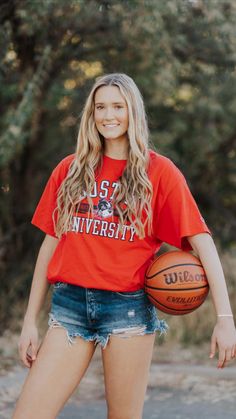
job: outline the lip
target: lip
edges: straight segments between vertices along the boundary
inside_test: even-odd
[[[104,124],[102,125],[106,128],[114,128],[120,125],[118,124]]]

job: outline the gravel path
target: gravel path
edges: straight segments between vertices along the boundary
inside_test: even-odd
[[[203,419],[235,419],[236,405],[236,367],[232,365],[220,370],[215,367],[201,365],[179,364],[160,364],[153,362],[151,366],[149,380],[144,409],[143,419],[199,419],[199,416]],[[79,387],[74,393],[57,419],[106,419],[106,405],[104,395],[104,384],[101,357],[99,352],[95,353],[94,357]],[[24,380],[29,370],[17,364],[0,376],[0,419],[10,419],[13,408],[21,389]]]

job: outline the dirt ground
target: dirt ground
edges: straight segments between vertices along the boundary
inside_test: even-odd
[[[222,370],[217,370],[217,358],[209,360],[209,345],[194,347],[183,348],[175,343],[165,342],[161,345],[156,343],[154,349],[152,363],[150,371],[148,387],[145,401],[144,418],[179,419],[195,418],[192,408],[197,412],[195,417],[199,418],[199,412],[206,407],[200,416],[217,419],[230,419],[235,417],[236,405],[236,362],[231,362]],[[97,348],[91,363],[79,387],[73,394],[59,417],[61,419],[87,418],[96,419],[105,418],[106,414],[103,372],[100,349]],[[0,419],[10,419],[14,405],[18,397],[23,383],[28,371],[19,361],[17,350],[18,335],[6,331],[0,339]],[[222,413],[225,405],[228,410]]]

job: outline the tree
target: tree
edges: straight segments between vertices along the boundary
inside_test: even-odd
[[[172,158],[186,176],[192,191],[210,227],[224,246],[234,244],[236,225],[234,214],[235,202],[235,112],[235,75],[236,4],[226,1],[152,0],[101,0],[63,0],[55,1],[2,0],[0,8],[0,81],[2,86],[0,96],[0,167],[1,179],[0,223],[1,263],[3,289],[8,296],[8,302],[4,296],[0,302],[1,309],[0,316],[5,322],[9,317],[7,310],[9,299],[13,302],[24,296],[32,277],[32,261],[42,238],[41,233],[32,232],[30,221],[37,202],[52,168],[66,155],[74,151],[80,117],[86,95],[95,77],[108,72],[125,72],[133,77],[144,96],[149,122],[152,143],[158,151]],[[15,293],[11,293],[13,282]]]

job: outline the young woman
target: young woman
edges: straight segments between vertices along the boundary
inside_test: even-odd
[[[82,116],[77,145],[75,153],[65,157],[53,170],[33,216],[32,223],[46,233],[37,258],[28,305],[19,342],[20,360],[30,369],[15,409],[13,419],[31,419],[33,414],[34,419],[54,419],[80,382],[92,358],[96,345],[101,344],[105,383],[105,390],[109,419],[141,419],[156,331],[165,332],[168,326],[165,321],[158,318],[157,311],[148,299],[143,289],[145,271],[163,242],[188,250],[194,250],[201,260],[207,274],[217,318],[211,341],[211,358],[218,347],[219,354],[218,367],[223,368],[236,354],[236,336],[234,322],[222,269],[212,237],[189,190],[184,177],[172,161],[149,148],[148,131],[142,96],[133,80],[125,74],[115,73],[98,78],[87,99]],[[52,302],[49,317],[49,328],[40,347],[38,341],[37,318],[50,285],[53,284]]]

